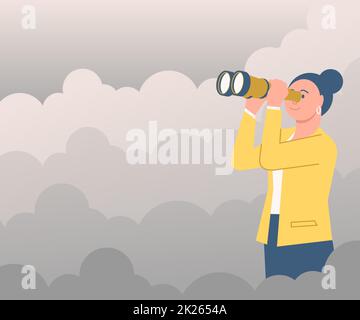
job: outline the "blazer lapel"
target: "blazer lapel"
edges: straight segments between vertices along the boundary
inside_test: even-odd
[[[281,131],[281,142],[285,142],[289,140],[291,136],[295,133],[295,128],[282,128]]]

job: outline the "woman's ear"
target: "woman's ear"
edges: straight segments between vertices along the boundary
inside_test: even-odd
[[[322,95],[320,95],[319,100],[319,105],[322,106],[323,106],[324,102],[324,96]]]

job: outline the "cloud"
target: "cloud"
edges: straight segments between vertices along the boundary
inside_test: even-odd
[[[134,264],[137,273],[141,274],[154,284],[165,283],[182,289],[198,277],[214,272],[223,272],[246,275],[248,281],[256,283],[262,278],[261,247],[254,241],[262,198],[252,206],[240,201],[234,201],[219,207],[212,216],[196,205],[184,202],[169,202],[152,209],[139,224],[128,218],[119,216],[109,219],[90,207],[88,201],[82,192],[69,185],[55,185],[44,191],[38,199],[34,213],[25,213],[14,216],[0,232],[0,248],[1,252],[0,265],[15,263],[23,265],[33,265],[50,282],[63,274],[75,274],[84,257],[94,250],[106,247],[114,248],[125,253]]]
[[[35,202],[39,194],[46,186],[42,172],[43,170],[41,163],[36,159],[30,155],[22,152],[14,152],[0,156],[0,174],[4,178],[0,180],[0,189],[3,195],[0,199],[1,219],[4,222],[17,213],[22,212],[27,212],[32,210]]]
[[[318,0],[313,2],[308,13],[308,21],[306,29],[297,29],[290,32],[285,36],[279,47],[268,47],[255,51],[249,58],[246,64],[246,69],[256,75],[271,78],[278,78],[290,81],[298,75],[307,72],[320,72],[329,68],[334,68],[344,72],[350,64],[360,57],[360,46],[358,42],[347,40],[354,38],[359,34],[360,28],[358,13],[360,6],[358,1],[322,0]],[[332,16],[335,11],[335,28],[324,28],[328,19],[330,13]],[[335,10],[328,10],[331,5]]]
[[[266,191],[264,172],[243,172],[224,177],[214,177],[218,165],[130,166],[127,162],[125,153],[130,144],[126,139],[126,134],[136,127],[148,134],[150,120],[158,120],[159,129],[208,128],[237,128],[241,117],[242,100],[235,98],[226,99],[217,95],[214,89],[215,79],[210,79],[197,88],[189,78],[177,72],[162,72],[154,75],[145,82],[140,91],[130,88],[115,89],[101,82],[100,78],[90,70],[77,70],[70,74],[64,82],[64,92],[51,95],[43,105],[33,97],[20,94],[9,96],[1,102],[0,133],[4,138],[0,148],[0,172],[3,178],[0,184],[0,189],[4,195],[0,200],[1,219],[5,221],[18,212],[31,212],[39,192],[54,184],[62,183],[75,185],[86,193],[92,205],[109,217],[122,213],[138,221],[153,207],[169,200],[184,200],[197,204],[210,212],[223,202],[234,199],[249,201]],[[358,109],[353,103],[356,90],[358,62],[354,62],[345,74],[346,86],[342,94],[338,96],[332,109],[324,120],[324,127],[338,144],[339,154],[338,170],[342,173],[348,173],[360,166],[360,152],[356,144],[349,143],[353,138],[352,131],[356,130]]]
[[[296,281],[285,277],[273,277],[264,281],[256,290],[256,294],[259,299],[302,300],[328,300],[359,299],[360,294],[359,290],[360,282],[359,268],[360,268],[360,241],[354,241],[345,244],[337,248],[327,261],[326,265],[334,267],[336,272],[335,276],[336,290],[324,290],[322,286],[325,274],[312,272],[301,275]]]
[[[92,207],[97,208],[107,217],[122,215],[127,216],[138,221],[152,208],[164,202],[180,199],[194,203],[212,212],[220,204],[226,201],[234,199],[251,200],[265,190],[264,173],[260,172],[250,172],[238,173],[228,176],[215,176],[216,167],[211,165],[186,165],[166,166],[140,165],[134,166],[128,165],[124,151],[116,146],[110,144],[106,136],[98,130],[93,128],[84,128],[77,131],[70,137],[64,153],[54,153],[43,165],[33,157],[25,153],[18,152],[6,154],[0,157],[0,172],[3,177],[0,183],[0,189],[5,197],[0,197],[0,216],[2,221],[6,221],[19,212],[32,212],[38,196],[44,189],[55,184],[70,184],[76,186],[86,193]]]
[[[325,290],[322,285],[325,274],[317,272],[309,272],[302,275],[295,280],[289,278],[284,276],[276,276],[265,280],[260,284],[256,290],[256,295],[257,299],[262,300],[321,300],[336,299],[336,292],[331,290]],[[342,282],[339,279],[338,282]]]
[[[167,283],[182,290],[195,279],[214,272],[229,273],[245,279],[255,287],[263,276],[262,247],[254,241],[263,204],[263,197],[255,197],[265,191],[265,178],[262,172],[236,173],[230,176],[215,176],[213,166],[127,166],[123,149],[111,144],[106,136],[96,128],[84,128],[77,131],[71,136],[62,153],[55,153],[43,164],[28,154],[21,152],[13,152],[0,156],[1,192],[4,196],[0,198],[1,217],[6,226],[0,224],[0,250],[5,253],[0,257],[0,265],[11,264],[33,264],[38,266],[38,271],[50,282],[61,274],[74,274],[82,260],[92,251],[104,247],[111,247],[123,251],[133,262],[137,272],[147,278],[152,283]],[[357,170],[344,177],[336,172],[331,200],[331,209],[336,245],[359,239],[356,190],[360,182]]]
[[[42,104],[32,96],[21,94],[11,95],[1,101],[0,134],[4,139],[0,147],[0,154],[17,151],[29,153],[43,163],[53,154],[65,151],[67,142],[71,135],[82,128],[94,128],[104,133],[109,143],[126,151],[133,143],[127,139],[128,133],[135,129],[141,130],[145,135],[149,135],[149,122],[157,121],[158,133],[163,129],[171,129],[179,132],[184,129],[228,129],[237,130],[241,118],[243,106],[243,100],[235,97],[225,98],[218,95],[215,89],[215,79],[210,79],[196,87],[191,79],[180,73],[171,71],[157,73],[146,80],[139,91],[130,87],[116,89],[102,82],[98,75],[89,70],[82,69],[70,73],[63,83],[63,92],[53,94]],[[358,62],[354,62],[344,74],[345,86],[342,94],[337,96],[334,107],[324,120],[324,125],[341,147],[347,145],[355,125],[358,110],[353,103],[356,90]],[[346,147],[340,148],[339,168],[343,173],[359,168],[360,151],[354,146],[351,153]],[[144,151],[151,152],[150,142],[146,142]],[[293,124],[285,117],[289,126]],[[262,133],[259,127],[258,136]]]
[[[318,300],[359,299],[359,292],[360,242],[351,242],[337,248],[326,264],[336,267],[336,290],[325,290],[322,286],[325,274],[314,272],[305,273],[296,280],[281,276],[272,277],[263,281],[255,290],[243,279],[230,273],[211,273],[196,279],[182,291],[172,286],[165,284],[152,285],[143,277],[135,273],[132,262],[123,252],[108,248],[99,249],[91,253],[82,261],[78,274],[68,274],[59,277],[48,286],[40,275],[37,275],[37,291],[23,291],[19,285],[22,278],[20,265],[8,265],[0,268],[0,299],[58,299],[62,300],[85,299],[91,300],[96,299],[125,299],[178,300],[182,299],[193,300],[248,300],[252,299],[263,300]]]
[[[173,201],[164,203],[153,208],[138,222],[128,217],[125,208],[118,205],[118,216],[107,218],[90,204],[88,198],[79,189],[69,185],[54,185],[45,190],[39,197],[33,213],[24,213],[16,215],[4,226],[0,225],[0,265],[15,264],[36,266],[37,270],[49,283],[63,274],[77,274],[79,266],[87,255],[94,250],[105,248],[113,248],[126,254],[132,262],[136,273],[142,275],[153,285],[165,283],[184,291],[193,281],[207,274],[230,274],[243,279],[255,287],[260,283],[264,275],[263,247],[254,241],[264,200],[263,196],[250,203],[238,200],[226,201],[210,214],[197,205],[182,201]],[[359,183],[358,171],[344,178],[336,174],[332,197],[331,208],[335,242],[337,246],[350,241],[359,240],[356,197],[355,188]],[[120,192],[118,202],[122,203],[128,196],[122,197]],[[72,280],[65,277],[64,282]],[[86,169],[82,174],[87,175]]]
[[[352,241],[341,246],[337,249],[329,259],[327,264],[336,267],[337,282],[338,281],[337,285],[336,296],[342,299],[360,299],[360,276],[359,272],[360,268],[360,241]]]
[[[358,169],[360,161],[360,147],[356,140],[356,133],[358,129],[358,120],[360,117],[360,111],[357,103],[358,81],[360,70],[360,58],[351,64],[344,74],[344,78],[345,84],[341,94],[336,96],[332,107],[324,119],[324,127],[334,138],[337,144],[339,156],[337,166],[342,172],[348,174],[354,169]]]
[[[4,300],[14,299],[17,300],[35,300],[42,299],[50,300],[54,299],[59,300],[74,300],[76,299],[99,300],[140,299],[155,299],[159,300],[168,299],[177,299],[181,298],[181,293],[174,287],[167,285],[161,285],[151,286],[146,279],[134,273],[133,267],[130,261],[122,252],[112,249],[100,249],[91,253],[82,263],[79,275],[64,275],[57,278],[49,287],[39,274],[36,278],[36,290],[26,290],[22,289],[21,284],[22,279],[21,266],[13,265],[8,265],[0,268],[0,298]]]
[[[230,274],[223,274],[216,273],[207,275],[194,281],[186,290],[184,293],[186,299],[197,300],[237,300],[250,299],[253,295],[254,291],[252,287],[242,279],[237,277]]]
[[[0,35],[3,40],[0,79],[2,84],[0,90],[1,97],[17,92],[24,92],[32,94],[41,99],[59,90],[64,76],[74,69],[87,68],[95,70],[109,83],[116,87],[131,86],[138,88],[147,77],[161,70],[176,70],[189,75],[198,84],[218,74],[223,69],[233,69],[242,68],[247,58],[254,50],[263,46],[276,44],[287,31],[305,25],[305,13],[310,0],[294,0],[290,3],[282,0],[276,0],[269,3],[259,0],[251,1],[225,0],[220,3],[198,0],[196,5],[190,0],[174,1],[170,3],[166,0],[140,1],[93,0],[90,6],[87,0],[78,0],[78,5],[74,6],[71,0],[55,0],[50,3],[46,1],[27,0],[25,4],[34,6],[37,14],[37,30],[21,30],[23,4],[18,1],[5,0],[0,13],[2,24]],[[268,33],[268,25],[273,26]],[[249,23],[254,27],[248,29]]]
[[[102,131],[113,145],[120,147],[126,150],[130,143],[126,139],[128,131],[134,129],[139,129],[149,132],[149,121],[158,121],[159,130],[169,128],[176,130],[198,128],[237,128],[241,112],[241,99],[235,98],[225,99],[216,93],[214,79],[206,81],[198,89],[194,84],[191,79],[180,73],[168,71],[155,74],[146,81],[139,91],[132,88],[122,88],[117,90],[101,82],[100,78],[93,72],[89,70],[78,70],[71,73],[64,82],[63,93],[57,93],[50,96],[43,105],[32,96],[21,94],[14,94],[1,101],[0,134],[5,138],[0,150],[1,154],[13,151],[23,151],[31,154],[43,162],[47,158],[54,153],[63,151],[71,134],[83,127],[91,127]]]
[[[36,206],[35,214],[25,213],[17,215],[9,221],[3,231],[2,238],[6,241],[11,241],[0,245],[4,253],[0,259],[2,265],[8,264],[8,260],[18,264],[36,266],[39,273],[43,274],[48,278],[58,275],[59,269],[63,269],[62,273],[74,273],[74,265],[79,265],[84,257],[90,252],[97,248],[102,247],[97,236],[96,231],[100,230],[106,221],[104,217],[96,211],[89,208],[86,198],[76,188],[66,185],[57,185],[47,190],[40,196]],[[81,237],[84,226],[84,222],[86,225],[87,234]],[[64,265],[64,261],[69,261],[65,264]]]
[[[332,219],[334,238],[338,245],[351,241],[360,240],[359,230],[360,220],[358,209],[360,204],[360,200],[358,196],[357,189],[360,183],[360,170],[356,170],[342,179],[338,176],[336,178],[336,183],[334,184],[330,200],[331,219]]]
[[[67,292],[73,291],[76,297],[76,293],[80,295],[77,298],[94,299],[129,299],[137,297],[145,298],[149,298],[150,284],[143,278],[134,274],[133,266],[128,257],[121,252],[113,249],[100,249],[90,254],[83,262],[80,269],[80,274],[78,278],[67,276],[60,278],[50,288],[57,294],[62,294],[65,296]]]
[[[22,280],[24,276],[22,273],[23,266],[17,265],[8,265],[0,267],[0,300],[29,300],[44,299],[48,293],[48,286],[40,274],[36,274],[36,284],[37,290],[24,290],[22,287]]]

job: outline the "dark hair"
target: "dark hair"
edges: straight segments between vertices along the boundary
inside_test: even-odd
[[[333,95],[339,91],[340,91],[343,86],[343,77],[338,71],[331,69],[325,71],[321,74],[309,73],[304,74],[299,76],[292,81],[290,85],[299,80],[309,80],[313,82],[318,88],[321,94],[324,98],[324,102],[322,106],[322,115],[326,114],[330,108],[332,104],[333,100]]]

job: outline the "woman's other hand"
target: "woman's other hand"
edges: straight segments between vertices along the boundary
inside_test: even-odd
[[[251,99],[247,99],[245,104],[245,108],[253,114],[256,115],[263,106],[265,103],[265,99],[249,98]]]

